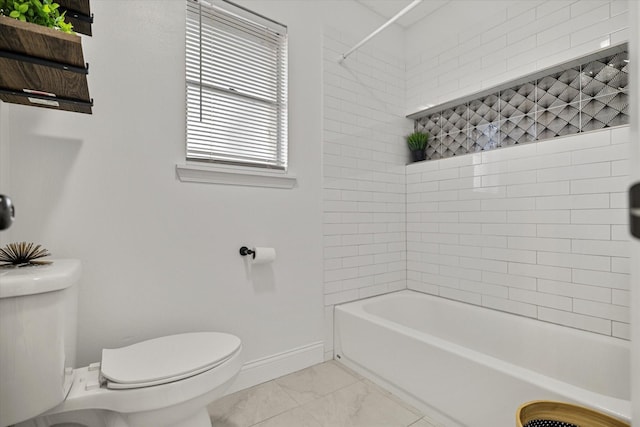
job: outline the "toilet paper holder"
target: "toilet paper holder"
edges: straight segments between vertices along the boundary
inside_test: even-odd
[[[251,256],[250,260],[250,264],[269,264],[275,261],[276,257],[276,252],[274,248],[266,247],[253,247],[251,248],[244,246],[240,248],[239,252],[241,256]]]
[[[255,251],[248,248],[249,247],[243,246],[239,249],[240,256],[246,256],[251,255],[255,260]]]

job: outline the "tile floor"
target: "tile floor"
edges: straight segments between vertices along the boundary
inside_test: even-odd
[[[207,407],[214,427],[409,427],[443,427],[424,417],[419,411],[352,371],[334,361],[328,361],[224,397]]]

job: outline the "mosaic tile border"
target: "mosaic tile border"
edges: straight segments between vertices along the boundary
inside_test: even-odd
[[[476,95],[471,99],[460,99],[408,116],[415,119],[414,130],[430,132],[431,136],[427,149],[427,161],[517,145],[521,145],[562,136],[629,124],[628,52],[625,46],[604,50],[598,55],[592,55],[555,67],[544,74],[539,73],[520,79],[509,86],[497,87]]]

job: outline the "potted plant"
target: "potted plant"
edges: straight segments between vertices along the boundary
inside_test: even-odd
[[[431,134],[427,133],[428,132],[415,131],[406,137],[407,144],[411,152],[412,159],[414,162],[426,160],[426,147]]]
[[[65,20],[66,11],[60,14],[58,3],[53,2],[53,0],[0,0],[0,15],[7,16],[24,22],[28,22],[59,30],[66,33],[74,33],[72,29],[73,25]]]

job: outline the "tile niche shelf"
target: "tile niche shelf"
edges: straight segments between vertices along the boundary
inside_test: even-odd
[[[430,132],[431,137],[426,150],[427,161],[530,143],[562,136],[629,124],[629,91],[628,87],[629,65],[627,43],[622,43],[522,77],[406,116],[414,121],[415,130]]]
[[[93,101],[90,97],[87,81],[88,65],[84,61],[81,39],[77,34],[69,34],[34,24],[23,22],[0,15],[0,100],[6,102],[90,114],[92,113]],[[86,1],[86,12],[88,12],[88,0]]]

